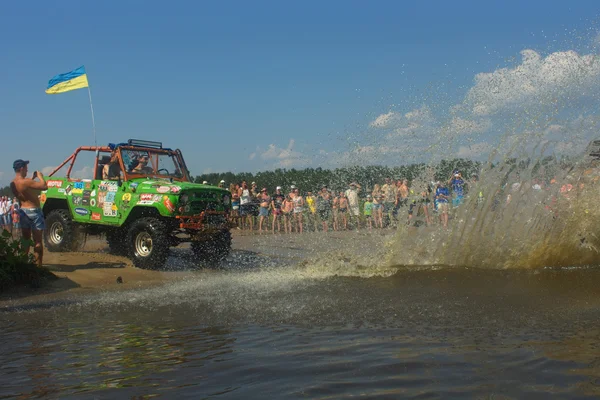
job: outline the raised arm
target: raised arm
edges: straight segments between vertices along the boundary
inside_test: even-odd
[[[22,182],[25,187],[37,190],[46,190],[48,189],[47,184],[44,178],[42,173],[38,171],[36,171],[34,177],[30,179],[24,179]],[[38,177],[39,181],[35,181],[34,178]]]

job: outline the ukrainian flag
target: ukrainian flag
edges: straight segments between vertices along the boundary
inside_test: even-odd
[[[47,94],[56,94],[78,89],[88,87],[88,81],[84,66],[82,66],[72,71],[54,76],[49,82],[46,91]]]

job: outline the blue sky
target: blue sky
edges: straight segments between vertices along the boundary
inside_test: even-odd
[[[50,77],[85,64],[91,85],[99,145],[134,138],[161,140],[169,147],[181,148],[193,175],[208,171],[256,171],[279,167],[332,166],[360,163],[401,163],[413,160],[405,154],[422,152],[423,143],[411,142],[411,135],[425,139],[428,134],[449,127],[459,133],[478,134],[479,138],[452,137],[439,153],[468,156],[486,152],[494,130],[507,129],[496,124],[523,93],[497,104],[498,98],[485,98],[485,87],[477,87],[475,75],[523,65],[527,49],[540,56],[535,65],[555,66],[549,55],[575,50],[568,63],[586,54],[596,58],[598,2],[501,1],[494,5],[477,2],[342,2],[172,2],[144,1],[60,2],[50,7],[47,2],[3,2],[0,6],[3,94],[0,98],[0,129],[5,154],[0,170],[0,185],[8,183],[12,175],[13,158],[31,159],[34,170],[56,166],[78,146],[94,144],[87,91],[80,90],[58,95],[45,95],[44,90]],[[563,128],[584,118],[595,127],[594,115],[569,114],[566,106],[558,113],[570,115],[559,123]],[[587,74],[593,89],[582,102],[596,104],[596,71],[593,67]],[[540,95],[557,93],[554,85]],[[467,110],[455,108],[468,100]]]

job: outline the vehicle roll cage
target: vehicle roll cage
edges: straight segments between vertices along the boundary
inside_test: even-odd
[[[117,151],[119,166],[123,174],[123,181],[128,181],[130,177],[145,176],[152,176],[156,174],[139,174],[128,172],[123,162],[121,150],[144,151],[156,154],[163,154],[175,157],[182,168],[182,177],[171,177],[169,178],[178,181],[192,182],[188,168],[179,149],[174,150],[170,149],[154,147],[139,146],[127,144],[120,144],[116,146],[82,146],[78,148],[66,159],[47,176],[51,177],[70,162],[66,175],[67,180],[72,180],[70,176],[76,159],[78,154],[83,151],[89,151],[96,152],[93,171],[97,176],[98,167],[104,165],[100,160],[100,153],[111,153]],[[94,179],[101,179],[102,177],[94,176]]]

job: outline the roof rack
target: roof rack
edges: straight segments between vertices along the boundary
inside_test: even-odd
[[[162,142],[151,141],[134,139],[129,139],[127,143],[131,146],[137,146],[144,147],[157,148],[162,149]]]

